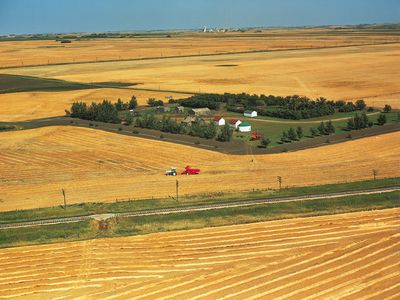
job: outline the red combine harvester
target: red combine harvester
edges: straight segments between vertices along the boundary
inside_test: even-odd
[[[261,134],[260,134],[257,132],[252,132],[251,135],[250,140],[252,141],[256,140],[260,140],[262,138]]]
[[[185,169],[186,170],[181,173],[183,175],[196,175],[200,173],[200,169],[196,169],[189,167],[191,166],[186,166]]]

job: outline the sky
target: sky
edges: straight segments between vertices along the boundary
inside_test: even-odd
[[[400,23],[400,0],[27,0],[0,0],[0,35],[9,34],[44,33],[123,31],[155,30],[162,29],[189,29],[207,27],[235,28],[246,27],[279,26],[306,26],[352,24],[389,23]]]

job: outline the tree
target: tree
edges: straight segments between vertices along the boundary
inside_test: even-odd
[[[289,129],[287,134],[289,139],[292,141],[298,140],[298,137],[296,131],[292,128]]]
[[[300,139],[304,136],[303,129],[301,126],[299,126],[296,128],[296,132],[299,139]]]
[[[132,96],[131,99],[128,104],[128,108],[131,109],[135,109],[137,106],[138,105],[137,100],[135,96]]]
[[[366,104],[364,100],[362,99],[358,100],[357,100],[355,104],[357,110],[364,110],[366,108]]]
[[[318,129],[318,130],[321,135],[325,135],[326,134],[326,130],[324,122],[321,122],[317,129]]]
[[[260,142],[260,146],[258,147],[263,148],[267,148],[268,146],[271,142],[269,138],[262,138]]]
[[[133,121],[133,117],[131,113],[129,112],[128,111],[125,115],[125,121],[126,125],[131,125]]]
[[[378,170],[374,169],[372,171],[374,179],[375,181],[376,179],[377,174],[378,176]]]
[[[386,113],[390,112],[392,109],[392,107],[390,105],[386,104],[383,109],[383,112]]]
[[[312,137],[314,137],[318,135],[318,130],[316,128],[312,127],[310,129],[310,133]]]
[[[115,109],[116,107],[117,111],[122,111],[127,109],[128,105],[128,104],[125,103],[120,99],[119,98],[115,104]]]
[[[286,131],[283,131],[282,135],[280,139],[282,143],[286,143],[288,140],[288,135]]]
[[[232,135],[232,131],[229,126],[228,124],[227,124],[223,126],[220,134],[218,135],[217,140],[224,142],[229,142],[231,139]]]
[[[332,120],[329,120],[326,125],[326,132],[329,134],[331,134],[335,133],[335,128],[331,121]]]
[[[387,119],[385,114],[380,114],[380,115],[377,120],[378,125],[382,126],[383,125],[387,122]]]
[[[347,130],[354,130],[355,128],[354,118],[350,118],[349,120],[348,118],[347,125]]]
[[[164,104],[162,100],[157,100],[154,98],[149,98],[147,102],[148,105],[152,107],[161,106],[165,105]]]
[[[400,112],[398,112],[397,115],[397,122],[400,122]]]

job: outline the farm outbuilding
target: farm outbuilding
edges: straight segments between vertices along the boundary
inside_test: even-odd
[[[210,114],[211,112],[209,108],[192,108],[194,109],[190,109],[189,112],[190,115],[201,116],[205,116]]]
[[[252,111],[248,110],[244,112],[244,116],[246,117],[250,117],[252,118],[257,117],[257,111],[252,110],[254,111]]]
[[[250,124],[246,122],[242,122],[238,127],[239,132],[250,132],[251,130],[251,126]]]
[[[242,122],[238,119],[233,119],[229,120],[229,126],[232,128],[237,129],[238,127]]]
[[[224,126],[225,124],[225,119],[223,117],[219,116],[214,116],[213,120],[215,125],[220,126]]]
[[[160,113],[170,112],[170,107],[162,106],[157,106],[156,110],[159,114]]]
[[[183,106],[176,106],[178,107],[174,107],[174,109],[173,109],[175,113],[180,114],[185,112],[183,111],[185,111]]]
[[[181,122],[187,126],[191,126],[195,123],[198,123],[200,125],[204,125],[205,123],[205,121],[201,118],[199,118],[195,116],[188,116]]]

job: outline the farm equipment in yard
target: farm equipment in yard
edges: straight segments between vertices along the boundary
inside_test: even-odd
[[[252,132],[251,135],[250,140],[252,141],[256,140],[260,140],[262,138],[261,134],[260,134],[257,132]]]
[[[167,169],[165,173],[166,176],[176,176],[177,174],[177,172],[176,167],[172,167],[168,169]]]
[[[183,175],[195,175],[200,173],[200,169],[196,169],[189,167],[191,166],[186,166],[185,169],[186,170],[181,173]]]

